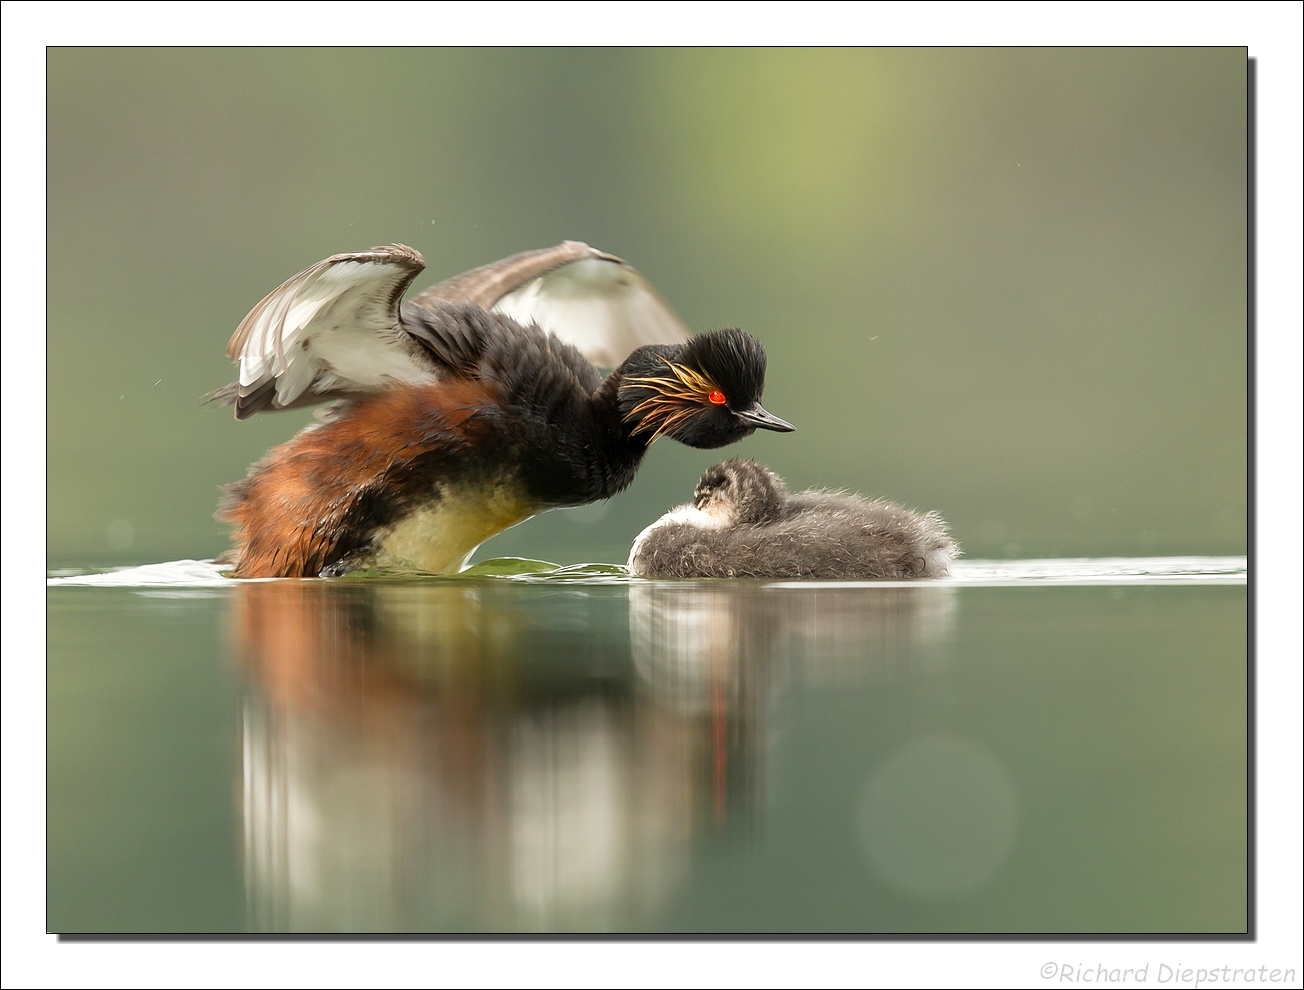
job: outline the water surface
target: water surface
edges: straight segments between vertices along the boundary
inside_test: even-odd
[[[951,579],[926,583],[649,582],[587,568],[450,579],[229,582],[210,562],[184,562],[98,574],[55,574],[49,587],[48,928],[60,932],[478,932],[1245,932],[1247,923],[1247,615],[1245,558],[959,562]]]

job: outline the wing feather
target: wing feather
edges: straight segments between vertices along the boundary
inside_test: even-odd
[[[395,382],[429,383],[441,374],[416,323],[405,324],[399,307],[403,293],[425,266],[424,258],[412,248],[395,244],[363,252],[334,255],[304,270],[264,297],[245,317],[230,340],[226,354],[239,365],[238,380],[210,396],[234,404],[239,420],[262,410],[288,409],[375,392]],[[534,323],[574,346],[595,366],[616,367],[636,348],[649,344],[684,343],[690,332],[668,302],[628,262],[577,241],[567,241],[550,248],[523,252],[452,277],[422,292],[406,305],[432,310],[448,303],[476,306],[526,324]]]
[[[316,264],[283,283],[260,301],[241,322],[227,348],[228,357],[239,364],[238,382],[214,394],[235,404],[237,418],[245,418],[262,409],[282,409],[314,404],[343,394],[375,391],[394,381],[432,381],[435,373],[421,358],[399,323],[399,300],[424,265],[423,257],[413,249],[396,244],[364,252],[335,255]]]
[[[622,259],[577,241],[567,241],[550,248],[523,252],[443,281],[414,298],[415,305],[439,301],[475,304],[527,324],[532,322],[578,348],[591,363],[607,368],[618,366],[634,349],[647,344],[682,343],[689,339],[689,330],[671,306],[643,276]]]

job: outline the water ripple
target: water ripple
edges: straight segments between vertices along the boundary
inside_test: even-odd
[[[782,581],[764,582],[768,588],[945,586],[1024,587],[1053,585],[1064,586],[1170,585],[1246,585],[1248,574],[1247,557],[1190,556],[1147,558],[1062,558],[996,561],[962,560],[951,563],[951,576],[933,581],[860,581],[846,582]],[[233,580],[225,576],[224,566],[213,561],[180,560],[97,572],[57,571],[47,577],[48,586],[86,586],[152,588],[232,587]],[[609,564],[575,564],[560,567],[546,562],[498,558],[480,563],[462,575],[453,578],[418,575],[374,575],[385,580],[475,580],[612,584],[647,584],[646,580],[627,576],[622,566]],[[373,580],[370,575],[343,580]]]

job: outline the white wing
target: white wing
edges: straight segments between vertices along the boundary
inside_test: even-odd
[[[421,382],[435,379],[428,362],[420,362],[399,322],[398,305],[404,291],[425,265],[420,253],[401,244],[358,253],[335,255],[292,277],[260,301],[239,325],[228,346],[227,355],[239,364],[239,380],[216,395],[235,401],[237,418],[244,418],[264,408],[280,409],[312,404],[345,393],[375,391],[394,381]]]
[[[365,252],[335,255],[294,276],[264,298],[243,320],[228,345],[227,355],[239,364],[238,381],[212,394],[235,405],[237,418],[244,419],[263,409],[286,409],[378,390],[396,382],[425,383],[437,380],[437,370],[402,324],[399,312],[401,296],[426,263],[415,249],[396,244]],[[616,367],[640,345],[687,342],[690,334],[680,318],[654,288],[627,262],[578,242],[570,240],[551,248],[524,252],[455,276],[421,293],[411,302],[418,306],[441,302],[476,305],[524,323],[534,323],[577,347],[591,363],[601,367]]]
[[[502,297],[493,308],[520,322],[533,322],[578,348],[592,364],[614,369],[637,347],[653,343],[684,343],[690,334],[674,310],[638,272],[623,262],[594,257],[572,262],[532,281]]]
[[[413,301],[418,304],[434,299],[479,305],[527,324],[532,322],[577,347],[591,363],[601,367],[616,367],[636,348],[649,344],[686,342],[691,334],[665,298],[626,261],[576,241],[567,241],[554,247],[525,252],[464,273],[428,289]]]

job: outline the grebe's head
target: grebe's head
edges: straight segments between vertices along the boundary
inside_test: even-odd
[[[703,474],[694,493],[694,507],[718,519],[723,526],[741,523],[759,524],[773,520],[780,514],[788,496],[786,485],[774,471],[754,460],[744,459],[730,459],[714,466]]]
[[[647,435],[650,442],[665,434],[692,447],[711,449],[733,443],[761,428],[783,433],[795,430],[792,425],[772,415],[760,405],[766,369],[766,354],[760,342],[740,329],[727,329],[699,335],[682,345],[657,345],[641,348],[626,361],[619,389],[619,403],[624,419],[633,426],[634,435]]]

